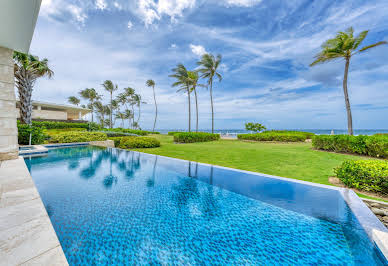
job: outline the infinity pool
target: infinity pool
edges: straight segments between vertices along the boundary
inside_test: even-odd
[[[81,147],[50,149],[47,157],[24,158],[27,164],[70,265],[101,264],[170,264],[287,265],[383,265],[381,257],[344,199],[342,190],[332,189],[260,175],[163,157],[128,151],[85,146]]]

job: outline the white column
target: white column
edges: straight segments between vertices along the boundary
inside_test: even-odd
[[[0,161],[18,158],[18,152],[17,125],[16,121],[17,117],[16,100],[14,90],[14,76],[13,61],[12,57],[13,53],[11,49],[0,47]]]
[[[82,113],[83,112],[79,111],[79,118],[78,116],[79,120],[82,120]]]

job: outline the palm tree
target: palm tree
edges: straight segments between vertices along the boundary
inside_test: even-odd
[[[194,71],[188,71],[188,79],[190,83],[191,87],[190,91],[194,91],[196,108],[196,132],[198,132],[198,107],[197,94],[196,87],[198,86],[202,86],[204,85],[198,84],[199,75],[198,77],[198,72]]]
[[[80,99],[74,96],[70,96],[69,98],[68,96],[68,102],[74,105],[78,106],[80,103]]]
[[[133,112],[132,114],[131,110],[127,109],[124,111],[124,118],[127,119],[128,119],[128,128],[131,127],[132,122],[131,124],[131,122],[133,118]]]
[[[316,60],[309,65],[312,66],[330,61],[337,59],[345,59],[345,68],[343,82],[343,88],[347,113],[348,127],[348,134],[353,136],[353,130],[352,117],[350,103],[348,93],[347,83],[350,60],[353,55],[360,53],[380,45],[388,43],[386,41],[382,41],[363,47],[359,50],[358,48],[367,35],[369,31],[363,31],[358,35],[354,37],[354,31],[352,27],[351,27],[342,32],[338,32],[335,38],[330,39],[321,45],[322,51],[315,56]]]
[[[117,113],[116,111],[115,118],[116,119],[120,119],[121,121],[121,128],[124,128],[124,119],[126,119],[125,114],[125,113],[118,111]]]
[[[110,80],[106,80],[102,85],[106,91],[108,91],[110,94],[110,110],[112,110],[113,92],[117,90],[118,88],[118,86],[113,84],[114,83]],[[110,116],[109,118],[110,124],[109,122],[109,127],[112,128],[112,112],[110,112]]]
[[[138,117],[136,123],[138,126],[139,128],[139,122],[141,114],[141,104],[146,104],[146,102],[142,101],[142,98],[140,94],[134,94],[132,98],[133,98],[134,105],[135,104],[138,108]]]
[[[191,83],[188,77],[188,72],[184,65],[182,64],[178,64],[176,68],[175,68],[171,70],[175,73],[171,75],[168,77],[172,77],[177,79],[177,81],[171,85],[174,87],[180,86],[177,92],[184,91],[182,92],[187,92],[188,98],[188,115],[189,119],[188,124],[188,131],[191,132],[191,112],[190,87]]]
[[[135,89],[134,89],[130,87],[126,87],[128,88],[124,88],[124,92],[127,98],[127,102],[130,106],[132,110],[132,127],[135,121],[134,120],[134,105],[137,104],[133,101],[133,97],[135,93]]]
[[[153,88],[153,95],[155,107],[155,117],[154,121],[153,128],[152,132],[154,132],[156,124],[157,118],[158,109],[157,106],[155,92],[155,84],[154,80],[150,79],[146,81],[146,85]]]
[[[109,106],[105,105],[103,105],[100,101],[96,101],[95,103],[94,101],[94,106],[96,110],[99,115],[99,117],[98,117],[102,127],[105,127],[106,122],[105,117],[106,114],[110,114],[110,110]],[[107,124],[110,125],[110,123]]]
[[[21,123],[27,124],[31,125],[32,119],[32,103],[31,99],[33,87],[35,82],[38,78],[46,76],[50,78],[55,74],[48,65],[48,61],[46,58],[42,60],[35,56],[18,52],[15,51],[13,55],[14,64],[15,86],[17,87],[19,96],[20,104],[20,119]]]
[[[85,89],[80,91],[79,93],[81,97],[82,98],[89,101],[88,108],[91,109],[91,122],[94,122],[94,115],[93,117],[94,111],[94,105],[95,101],[97,101],[101,99],[101,97],[96,91],[94,88],[87,88]]]
[[[219,67],[222,58],[221,55],[217,55],[217,57],[213,57],[215,56],[211,54],[204,54],[199,62],[196,63],[201,67],[197,70],[201,73],[201,78],[205,78],[208,79],[208,87],[210,86],[211,111],[212,113],[212,133],[214,133],[214,117],[213,98],[212,89],[214,76],[217,76],[220,82],[222,78],[221,74],[217,72],[217,68]]]

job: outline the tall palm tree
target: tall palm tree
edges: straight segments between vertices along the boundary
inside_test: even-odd
[[[97,101],[101,99],[101,97],[96,91],[94,88],[87,88],[85,89],[80,91],[79,93],[81,97],[82,98],[89,101],[88,108],[91,109],[91,122],[94,122],[94,105],[95,101]]]
[[[204,54],[199,62],[196,63],[201,67],[197,70],[201,73],[201,78],[203,78],[207,79],[208,87],[210,87],[211,110],[212,116],[212,133],[214,133],[214,117],[213,96],[212,89],[213,87],[213,80],[215,75],[221,82],[222,78],[221,74],[217,72],[218,67],[220,66],[221,60],[222,59],[221,55],[217,55],[215,58],[213,54]]]
[[[14,64],[15,86],[17,87],[19,96],[20,104],[20,119],[21,123],[27,124],[31,125],[32,121],[32,103],[31,99],[33,87],[35,82],[38,78],[46,76],[50,78],[55,74],[50,68],[48,64],[48,60],[46,58],[42,60],[35,56],[18,52],[15,51],[13,55]]]
[[[190,83],[191,87],[190,90],[193,91],[194,91],[196,108],[196,132],[198,132],[198,105],[197,96],[197,92],[196,90],[197,86],[204,86],[198,83],[199,76],[197,71],[189,71],[187,72],[188,76],[188,79]]]
[[[68,102],[74,105],[78,106],[80,103],[80,99],[74,96],[70,96],[69,98],[68,96]]]
[[[171,85],[174,87],[178,87],[179,85],[179,89],[176,91],[178,92],[182,91],[188,94],[188,115],[189,119],[188,124],[188,131],[191,132],[191,107],[190,92],[191,94],[190,87],[191,83],[188,77],[188,72],[186,68],[183,64],[178,64],[176,68],[175,68],[171,70],[175,73],[168,76],[172,77],[177,79],[178,80]]]
[[[135,93],[135,89],[134,89],[130,87],[126,87],[128,88],[124,88],[124,92],[127,98],[127,102],[131,108],[132,110],[132,127],[135,122],[134,119],[134,105],[137,104],[133,101],[133,97]]]
[[[132,114],[131,110],[127,109],[124,112],[124,118],[127,119],[128,119],[128,128],[131,127],[132,127],[132,124],[133,120],[132,122],[133,116],[133,112]]]
[[[118,111],[117,113],[116,111],[115,118],[116,119],[120,119],[121,121],[121,128],[124,128],[124,119],[126,119],[125,114],[125,113]]]
[[[95,101],[97,102],[94,102],[94,106],[96,110],[99,115],[99,117],[98,117],[102,127],[105,127],[106,122],[105,115],[110,114],[110,110],[109,106],[101,104],[103,103],[99,101]],[[110,123],[107,124],[110,125]]]
[[[118,86],[113,84],[114,83],[110,80],[106,80],[102,85],[106,91],[108,91],[110,94],[110,110],[112,110],[113,92],[117,90],[118,88]],[[110,112],[109,117],[110,120],[109,127],[112,128],[112,112]]]
[[[158,111],[157,105],[155,93],[155,84],[154,80],[150,79],[146,81],[146,85],[149,87],[152,87],[153,91],[153,95],[155,107],[155,117],[153,127],[152,133],[153,131],[154,133],[156,124]]]
[[[322,51],[315,56],[316,60],[309,65],[312,66],[330,61],[337,59],[345,59],[345,68],[343,82],[343,88],[346,108],[347,112],[348,128],[348,134],[353,136],[353,129],[352,116],[349,98],[348,93],[348,89],[347,85],[349,66],[351,57],[356,54],[363,52],[380,45],[388,43],[386,41],[382,41],[363,47],[359,49],[358,48],[367,35],[369,31],[363,31],[355,37],[353,27],[351,27],[342,32],[338,32],[334,38],[330,39],[321,45]]]
[[[138,108],[138,117],[136,123],[138,126],[139,128],[139,122],[141,114],[141,104],[146,104],[146,102],[142,101],[142,98],[140,94],[134,94],[133,97],[133,101]]]

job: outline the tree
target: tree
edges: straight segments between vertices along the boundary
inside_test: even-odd
[[[99,115],[98,119],[99,119],[100,122],[102,127],[105,127],[106,123],[105,115],[108,114],[110,114],[110,111],[109,106],[101,104],[103,103],[99,101],[96,101],[94,104],[94,106],[96,110]],[[110,125],[110,123],[107,124]]]
[[[130,87],[126,87],[128,88],[124,88],[124,93],[127,98],[127,102],[131,108],[132,110],[132,127],[135,122],[134,119],[134,105],[136,104],[133,100],[133,96],[135,93],[135,89],[134,89]]]
[[[132,97],[134,103],[138,108],[138,117],[136,123],[138,126],[139,128],[139,122],[141,114],[141,104],[145,104],[147,102],[142,101],[142,98],[140,94],[134,94]]]
[[[196,87],[199,86],[204,86],[200,84],[198,84],[199,75],[198,77],[198,72],[194,71],[189,71],[187,72],[188,76],[188,79],[191,86],[190,90],[193,91],[194,91],[196,108],[196,132],[198,132],[198,107],[197,94]]]
[[[182,91],[187,93],[188,97],[188,115],[189,119],[188,124],[188,131],[191,132],[191,107],[190,92],[191,94],[190,87],[191,83],[188,77],[188,72],[184,65],[182,64],[178,64],[176,68],[175,68],[171,70],[175,73],[169,76],[177,79],[178,80],[171,85],[174,87],[178,87],[179,85],[179,89],[176,91],[178,92]]]
[[[22,123],[31,125],[32,121],[32,103],[31,99],[33,87],[35,83],[38,78],[46,76],[50,78],[55,74],[48,65],[48,60],[45,58],[42,60],[35,56],[14,51],[13,55],[14,65],[15,85],[18,90],[20,105],[20,122]]]
[[[222,78],[221,74],[217,72],[217,70],[220,64],[222,59],[221,55],[217,55],[217,57],[213,57],[215,56],[211,54],[204,54],[199,62],[196,63],[201,67],[197,70],[201,73],[201,78],[204,78],[208,80],[207,82],[208,84],[208,88],[210,87],[211,110],[212,116],[212,133],[214,133],[214,117],[213,96],[212,89],[213,87],[213,80],[215,75],[218,79],[221,82]]]
[[[267,128],[263,125],[259,123],[255,123],[249,122],[250,123],[245,123],[245,129],[248,131],[252,131],[256,132],[256,133],[266,129]]]
[[[154,133],[156,124],[158,111],[157,105],[155,93],[155,84],[154,80],[150,79],[146,81],[146,85],[149,87],[152,87],[153,91],[153,95],[155,107],[155,117],[153,127],[152,133],[153,131]]]
[[[87,88],[85,89],[80,91],[79,93],[81,97],[82,98],[89,101],[88,108],[91,109],[91,119],[93,123],[94,121],[94,105],[95,101],[101,100],[101,96],[98,94],[94,88]]]
[[[108,91],[110,94],[110,110],[114,109],[112,108],[113,96],[113,92],[117,90],[118,88],[118,86],[113,84],[114,83],[110,80],[106,80],[102,85],[106,91]],[[109,118],[110,124],[109,122],[109,127],[112,128],[112,112],[110,112],[110,116]]]
[[[352,56],[366,51],[377,46],[388,43],[386,41],[382,41],[363,47],[359,50],[358,48],[368,34],[368,31],[363,31],[358,35],[354,37],[354,31],[352,26],[343,32],[338,32],[334,38],[330,39],[321,45],[322,51],[315,56],[315,61],[309,65],[312,66],[334,60],[339,59],[345,59],[345,68],[343,82],[343,88],[346,108],[347,112],[348,128],[348,134],[353,136],[353,129],[352,116],[349,98],[348,93],[348,89],[347,85],[348,75],[350,60]]]
[[[69,98],[68,96],[68,102],[74,105],[78,106],[80,103],[80,99],[74,96],[70,96]]]
[[[115,115],[115,119],[120,119],[121,121],[121,128],[124,128],[124,119],[126,119],[125,113],[118,111]]]
[[[128,128],[131,127],[131,123],[132,125],[131,121],[133,118],[133,112],[132,114],[131,110],[127,109],[124,111],[124,118],[127,119],[128,119]]]

